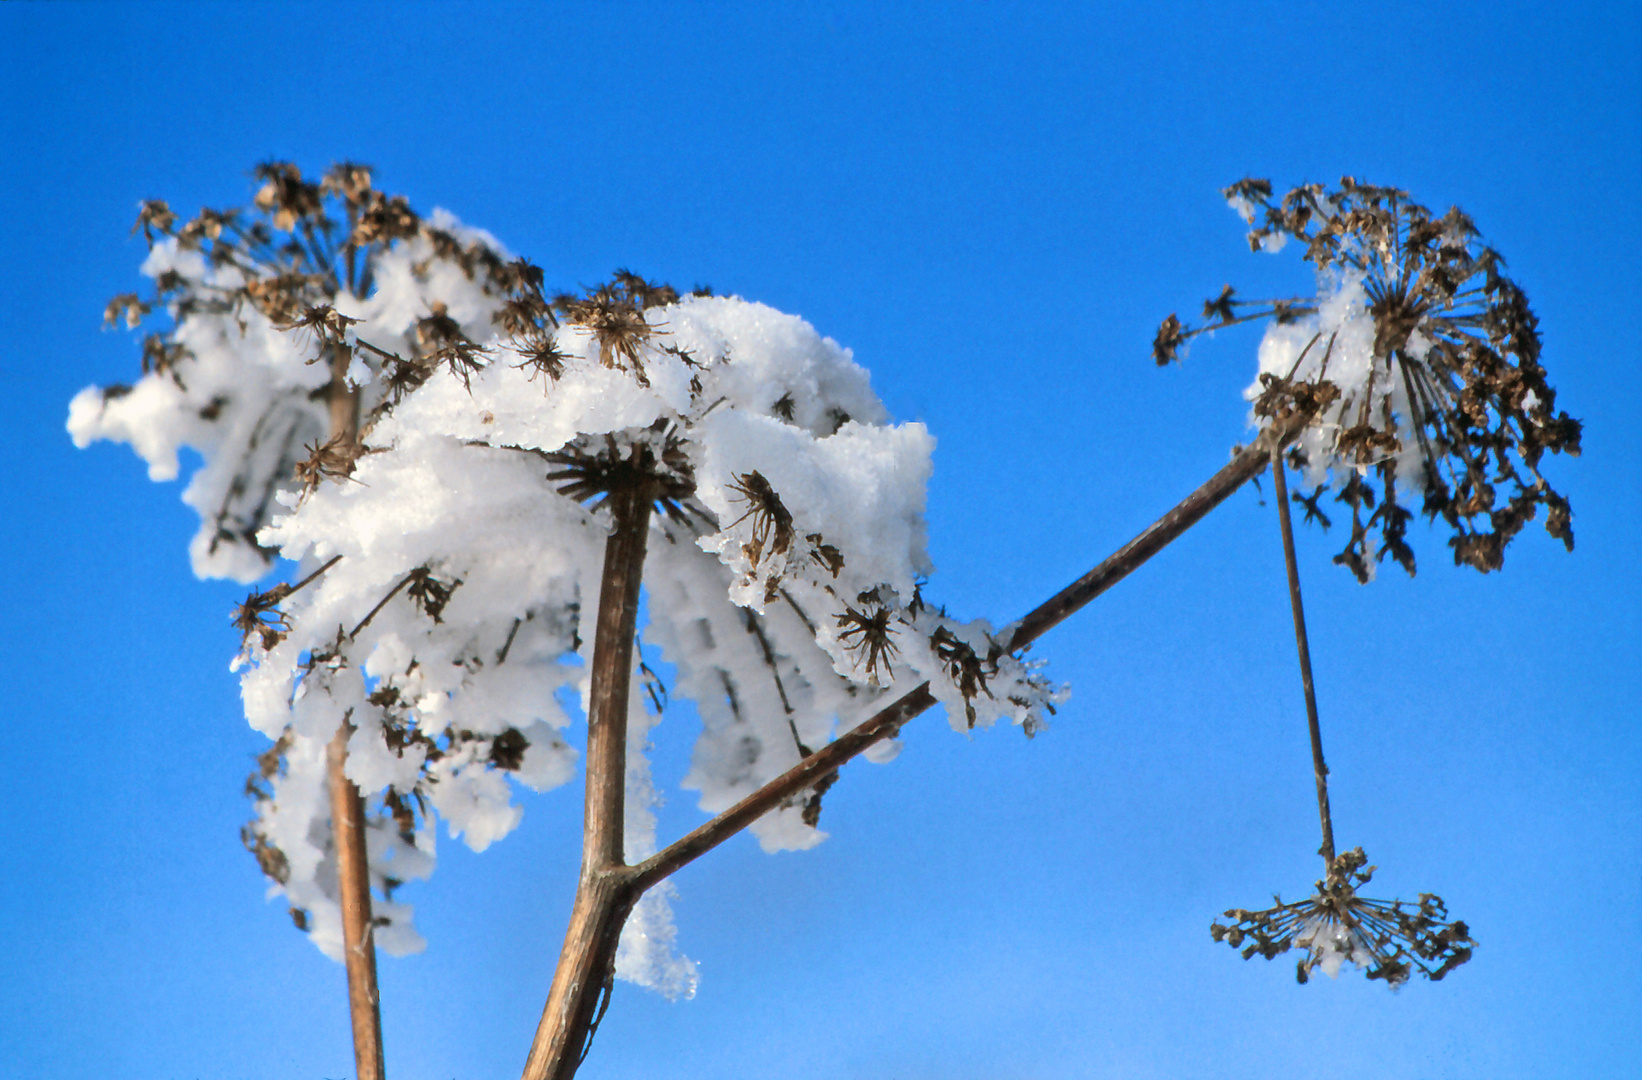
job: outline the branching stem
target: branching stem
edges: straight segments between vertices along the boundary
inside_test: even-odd
[[[582,1060],[599,1013],[599,1003],[613,975],[616,950],[626,918],[642,892],[624,861],[623,838],[626,767],[626,733],[640,587],[654,492],[649,482],[634,482],[608,493],[613,522],[606,548],[594,642],[588,721],[583,858],[575,903],[548,998],[523,1074],[526,1080],[570,1080]]]
[[[787,772],[633,868],[640,890],[649,888],[729,838],[772,809],[880,741],[894,736],[904,724],[936,703],[927,683],[907,693],[849,732],[811,754]],[[1019,623],[1010,643],[1010,652],[1022,649],[1115,584],[1191,527],[1230,494],[1266,467],[1273,446],[1285,445],[1292,433],[1279,438],[1269,430],[1174,508],[1086,574],[1033,610]]]
[[[625,696],[631,673],[632,618],[607,630],[626,653],[619,670],[606,668],[600,648],[607,632],[606,610],[614,600],[636,612],[649,500],[644,498],[641,513],[613,495],[617,524],[608,543],[594,662],[594,697],[590,706],[587,811],[582,872],[577,898],[544,1014],[522,1080],[570,1080],[579,1065],[600,993],[611,970],[622,927],[635,902],[646,891],[807,788],[811,788],[870,747],[897,734],[905,724],[937,703],[926,681],[684,837],[632,867],[623,865],[618,841],[624,759],[612,758],[608,743],[599,749],[599,715],[618,720],[607,734],[625,733]],[[1146,562],[1262,470],[1302,427],[1303,416],[1280,427],[1272,426],[1188,497],[1086,574],[1028,614],[1015,628],[1009,651],[1022,649]],[[600,713],[600,686],[621,687],[621,713]],[[629,591],[612,590],[613,577],[630,574]],[[634,563],[620,563],[617,550],[637,551]],[[625,541],[624,514],[637,522],[631,538]],[[608,831],[611,819],[617,823],[614,849]]]

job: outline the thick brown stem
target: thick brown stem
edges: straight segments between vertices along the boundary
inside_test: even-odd
[[[1278,507],[1295,634],[1309,728],[1323,844],[1319,851],[1327,865],[1332,865],[1335,850],[1327,783],[1328,770],[1323,756],[1308,639],[1301,595],[1285,471],[1280,447],[1274,447],[1271,453],[1274,493]]]
[[[327,748],[327,773],[339,883],[350,1013],[355,1055],[357,1080],[383,1080],[385,1073],[367,859],[364,803],[357,786],[345,777],[346,745],[354,727],[344,720]]]
[[[576,899],[549,995],[523,1074],[525,1080],[569,1080],[579,1066],[597,1019],[600,999],[609,993],[621,930],[640,892],[632,887],[633,873],[624,865],[623,836],[626,769],[626,732],[637,614],[653,492],[647,483],[635,483],[609,494],[614,524],[606,546],[594,643],[588,719],[583,861]]]
[[[356,1064],[356,1080],[384,1080],[385,1070],[376,966],[363,798],[357,786],[345,776],[346,743],[354,728],[345,719],[327,749],[327,763],[333,842],[337,854],[339,898],[342,915],[347,982]],[[357,439],[358,394],[345,381],[350,351],[334,347],[331,356],[332,381],[327,392],[332,438]]]

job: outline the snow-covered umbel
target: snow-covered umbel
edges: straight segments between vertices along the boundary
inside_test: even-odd
[[[1505,545],[1544,507],[1546,530],[1572,549],[1571,509],[1538,470],[1545,451],[1579,453],[1580,423],[1557,410],[1541,364],[1537,322],[1520,288],[1499,272],[1504,260],[1479,242],[1473,222],[1456,208],[1439,218],[1397,189],[1359,184],[1347,176],[1336,192],[1315,184],[1296,187],[1274,204],[1269,182],[1248,179],[1225,190],[1228,202],[1251,225],[1250,248],[1275,252],[1297,239],[1318,273],[1316,295],[1279,300],[1240,301],[1230,287],[1204,305],[1204,325],[1188,329],[1173,315],[1164,321],[1153,348],[1159,364],[1176,358],[1183,343],[1199,333],[1254,319],[1270,320],[1259,353],[1259,375],[1248,391],[1257,424],[1307,418],[1289,456],[1316,488],[1304,501],[1308,518],[1329,522],[1318,498],[1331,485],[1352,514],[1351,537],[1337,559],[1365,582],[1388,554],[1412,574],[1416,560],[1405,535],[1412,513],[1400,499],[1418,492],[1420,511],[1449,525],[1455,561],[1485,571],[1501,567]]]
[[[893,425],[850,353],[799,319],[735,297],[684,296],[626,273],[584,295],[547,296],[540,271],[442,214],[423,221],[370,189],[368,174],[346,166],[314,186],[285,166],[269,172],[261,218],[221,214],[178,230],[162,204],[148,204],[143,222],[164,232],[146,264],[176,325],[147,349],[163,358],[130,390],[82,392],[69,421],[77,443],[104,436],[132,442],[158,479],[176,475],[176,448],[192,445],[206,461],[187,490],[204,523],[194,551],[196,571],[250,580],[277,554],[300,567],[293,582],[251,596],[239,611],[246,718],[276,743],[255,781],[260,801],[246,841],[315,942],[335,957],[342,948],[324,778],[325,745],[347,723],[347,774],[371,800],[370,863],[383,893],[432,871],[434,817],[479,851],[519,823],[504,775],[543,791],[576,774],[564,691],[587,702],[591,630],[609,524],[602,479],[644,460],[657,493],[645,567],[650,639],[676,671],[672,693],[694,701],[704,725],[687,781],[708,812],[727,807],[867,715],[887,693],[927,681],[961,728],[1006,718],[1033,730],[1062,695],[1001,645],[1008,633],[954,620],[923,602],[919,586],[929,572],[922,515],[934,441],[921,424]],[[644,896],[623,933],[617,973],[673,995],[693,992],[694,966],[674,953],[666,885]],[[767,851],[808,847],[820,840],[818,787],[752,826]],[[629,862],[655,851],[654,792],[643,753],[629,754],[625,846]],[[667,694],[648,667],[634,674],[628,744],[641,752]],[[359,444],[326,438],[331,371],[358,394]],[[378,942],[392,952],[420,948],[407,906],[378,904]],[[361,233],[361,221],[386,219],[392,227]],[[349,229],[323,230],[346,213]]]

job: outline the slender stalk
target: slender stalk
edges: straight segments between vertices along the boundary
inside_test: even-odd
[[[385,1080],[385,1063],[381,1028],[363,798],[358,788],[345,774],[347,741],[354,728],[345,718],[327,749],[327,773],[334,847],[337,853],[339,889],[350,1012],[356,1064],[356,1080]],[[358,394],[345,381],[350,352],[343,348],[333,348],[330,359],[332,378],[327,391],[332,437],[345,436],[350,442],[357,439]]]
[[[1285,468],[1281,458],[1282,448],[1275,445],[1271,451],[1272,472],[1281,530],[1298,655],[1307,713],[1323,844],[1318,851],[1328,865],[1332,865],[1335,850],[1327,783],[1328,770],[1324,760],[1306,627],[1294,543]]]
[[[583,858],[575,903],[545,1008],[523,1074],[525,1080],[570,1080],[581,1062],[600,1014],[599,1001],[609,995],[621,930],[641,891],[633,887],[634,873],[624,865],[623,836],[626,765],[626,735],[637,613],[653,493],[649,483],[639,480],[609,494],[614,524],[606,546],[594,643],[588,721]]]

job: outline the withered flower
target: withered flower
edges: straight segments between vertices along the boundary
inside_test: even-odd
[[[1313,481],[1332,468],[1352,516],[1352,535],[1337,560],[1366,582],[1376,563],[1391,555],[1412,574],[1415,559],[1403,536],[1413,512],[1402,504],[1403,494],[1417,491],[1426,517],[1447,523],[1455,561],[1486,572],[1502,566],[1504,547],[1544,507],[1546,530],[1572,550],[1571,510],[1539,470],[1545,452],[1579,454],[1581,423],[1556,409],[1556,396],[1541,365],[1537,321],[1522,290],[1502,273],[1503,259],[1479,240],[1475,224],[1456,208],[1439,217],[1396,188],[1365,185],[1345,176],[1334,191],[1315,184],[1295,187],[1274,203],[1269,181],[1246,179],[1222,192],[1251,224],[1250,247],[1274,251],[1290,238],[1302,244],[1322,283],[1317,296],[1255,301],[1236,300],[1230,288],[1205,305],[1205,325],[1186,329],[1172,315],[1160,328],[1153,355],[1161,365],[1177,357],[1180,344],[1207,330],[1256,319],[1270,319],[1255,412],[1261,419],[1304,407],[1316,410],[1296,445],[1296,464],[1310,466]],[[1332,385],[1333,399],[1318,405],[1317,387]]]
[[[278,609],[278,605],[294,591],[291,585],[283,583],[263,592],[253,592],[240,604],[235,607],[232,617],[233,626],[242,633],[242,650],[246,647],[252,637],[256,636],[261,647],[265,651],[273,649],[292,629],[286,614]]]
[[[143,344],[142,369],[145,374],[170,372],[174,381],[181,381],[176,369],[178,364],[194,354],[182,343],[169,341],[161,334],[150,334],[145,337]]]
[[[430,314],[418,321],[416,328],[417,341],[425,361],[434,364],[445,363],[454,375],[462,381],[465,388],[471,389],[471,376],[483,368],[487,349],[470,340],[462,331],[459,323],[449,315],[447,306],[441,301],[434,301],[430,306]]]
[[[323,192],[320,186],[305,182],[298,167],[288,162],[268,162],[254,168],[253,175],[264,183],[252,200],[258,209],[271,214],[275,228],[289,232],[301,218],[322,216]]]
[[[309,457],[294,466],[294,477],[301,485],[305,494],[315,491],[325,479],[342,480],[351,478],[356,468],[358,459],[367,452],[359,442],[346,433],[339,433],[323,443],[308,444]]]
[[[171,234],[176,218],[166,202],[162,200],[145,200],[140,205],[139,215],[131,231],[133,235],[140,229],[149,245],[153,244],[153,231],[157,229],[162,233],[167,235]]]
[[[288,330],[313,330],[322,342],[332,345],[341,345],[345,343],[347,327],[359,323],[359,319],[345,316],[328,304],[306,305],[301,313],[289,323],[275,324],[275,329]]]
[[[677,293],[669,286],[652,284],[637,275],[618,270],[613,281],[580,296],[560,293],[552,302],[552,309],[568,323],[588,328],[599,348],[600,362],[607,367],[618,367],[630,371],[641,385],[648,385],[640,350],[658,330],[649,324],[644,314],[645,309],[678,301]]]
[[[649,488],[657,508],[671,519],[682,524],[688,520],[682,503],[695,493],[694,472],[678,436],[664,420],[651,427],[648,439],[626,443],[609,434],[600,438],[583,435],[561,450],[539,455],[560,468],[544,477],[551,482],[558,482],[559,493],[598,509],[612,492],[638,486]]]
[[[567,356],[558,347],[556,339],[550,331],[535,328],[517,336],[513,344],[522,359],[516,368],[530,370],[529,378],[532,382],[539,376],[544,376],[544,392],[562,376]]]
[[[1164,366],[1179,359],[1179,348],[1185,341],[1187,336],[1180,321],[1175,313],[1171,313],[1162,321],[1154,338],[1153,349],[1154,359],[1158,366]]]
[[[455,590],[463,583],[461,579],[442,581],[435,577],[427,566],[422,566],[410,572],[407,594],[422,612],[437,624],[442,622],[442,614]]]
[[[128,328],[134,328],[140,325],[142,318],[151,311],[151,305],[141,300],[136,293],[124,293],[116,296],[109,301],[104,311],[104,324],[111,326],[122,319]]]
[[[1347,961],[1366,971],[1369,979],[1384,979],[1393,989],[1405,983],[1415,971],[1436,982],[1471,958],[1475,944],[1464,921],[1450,920],[1442,898],[1422,892],[1417,903],[1371,900],[1358,895],[1356,890],[1370,881],[1374,870],[1359,847],[1330,861],[1326,878],[1316,883],[1316,891],[1307,900],[1286,904],[1274,896],[1275,906],[1259,912],[1233,908],[1224,913],[1230,924],[1213,923],[1211,937],[1240,949],[1245,960],[1257,955],[1270,959],[1295,947],[1305,950],[1297,965],[1296,979],[1303,984],[1318,967],[1332,978]]]
[[[876,597],[866,594],[859,598],[868,611],[863,611],[846,603],[844,611],[835,617],[840,631],[839,636],[859,663],[864,660],[866,670],[870,679],[877,680],[877,668],[882,665],[888,678],[894,678],[890,660],[900,653],[894,642],[890,608],[876,601]]]
[[[947,668],[949,674],[965,700],[967,726],[972,730],[977,722],[977,713],[973,703],[980,695],[993,696],[987,685],[989,678],[997,673],[999,660],[1005,651],[996,641],[991,642],[986,658],[981,657],[969,643],[956,636],[951,629],[944,625],[936,628],[929,641],[937,657]]]
[[[516,771],[522,767],[525,752],[530,744],[527,738],[520,732],[512,727],[493,738],[487,760],[497,768],[510,771]]]
[[[358,205],[365,200],[372,191],[372,170],[370,166],[351,162],[338,162],[330,168],[321,182],[321,190],[327,194],[339,194],[350,204]]]
[[[747,510],[727,527],[731,528],[750,517],[752,537],[741,550],[755,567],[766,554],[778,558],[786,554],[795,538],[792,516],[762,473],[755,471],[737,475],[730,489],[735,495],[735,501],[747,506]]]

